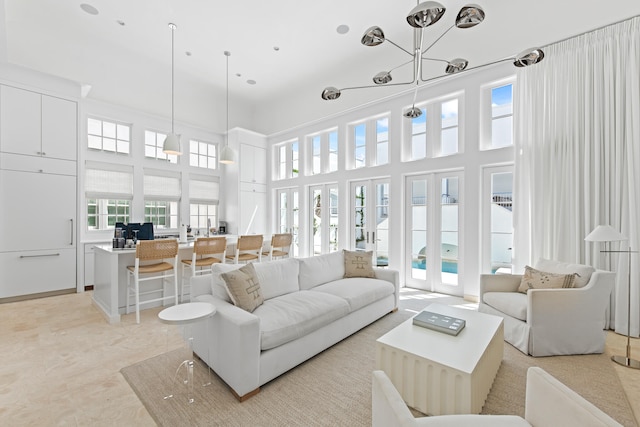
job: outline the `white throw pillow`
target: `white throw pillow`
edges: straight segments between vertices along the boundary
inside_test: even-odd
[[[258,263],[254,263],[255,271],[260,283],[263,296],[265,300],[300,290],[298,281],[299,269],[299,264],[297,258],[288,258],[284,259]]]
[[[535,266],[536,269],[551,273],[562,274],[577,274],[574,281],[573,288],[579,288],[584,287],[589,281],[592,274],[595,270],[593,267],[580,264],[574,264],[539,258]]]

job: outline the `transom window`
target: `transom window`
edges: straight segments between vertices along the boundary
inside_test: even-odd
[[[459,110],[462,97],[456,96],[441,100],[430,102],[419,109],[423,112],[420,116],[404,122],[404,127],[407,147],[405,157],[405,161],[410,161],[455,154],[460,151],[459,140]]]
[[[164,141],[167,135],[162,133],[156,132],[155,131],[145,130],[145,157],[150,158],[167,161],[171,163],[177,164],[178,155],[169,155],[165,154],[162,150]]]
[[[87,118],[87,140],[88,148],[96,150],[126,154],[130,154],[130,140],[131,134],[130,129],[130,125],[109,121],[92,118]]]
[[[277,145],[274,152],[276,157],[277,167],[276,166],[277,174],[276,179],[284,179],[297,177],[299,173],[299,157],[298,140],[288,142]]]
[[[194,140],[190,140],[189,161],[190,166],[202,168],[213,169],[217,168],[217,144]]]
[[[315,134],[306,136],[307,146],[307,174],[312,175],[323,174],[338,171],[339,142],[338,133],[336,130],[330,130]]]
[[[491,89],[491,145],[494,149],[513,145],[513,85],[509,84]]]

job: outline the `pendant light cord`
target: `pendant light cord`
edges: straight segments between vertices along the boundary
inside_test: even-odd
[[[229,60],[230,52],[226,50],[224,53],[226,57],[226,125],[225,144],[225,148],[228,144],[229,121]]]
[[[172,54],[171,67],[171,114],[172,128],[171,133],[175,135],[174,128],[174,32],[176,28],[177,28],[175,24],[169,24],[171,31],[171,50]]]

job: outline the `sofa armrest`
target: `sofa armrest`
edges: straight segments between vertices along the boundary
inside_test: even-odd
[[[216,313],[205,322],[198,322],[194,327],[194,349],[199,356],[208,362],[209,366],[241,397],[259,388],[260,348],[260,321],[258,317],[230,303],[210,295],[197,296],[196,301],[210,302],[216,306]]]
[[[531,424],[537,427],[566,426],[622,426],[620,424],[588,401],[539,367],[530,367],[527,372],[525,407],[525,419]]]
[[[376,279],[384,280],[389,282],[393,284],[395,289],[395,307],[398,308],[399,298],[399,288],[400,286],[399,273],[397,270],[380,268],[373,268]]]
[[[482,303],[483,294],[487,292],[516,292],[523,276],[521,275],[501,274],[497,275],[493,274],[480,274],[480,290],[479,301]]]

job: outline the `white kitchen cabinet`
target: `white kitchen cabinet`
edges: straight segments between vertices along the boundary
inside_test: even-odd
[[[236,164],[222,166],[225,173],[224,192],[224,199],[225,209],[220,215],[220,219],[228,222],[230,234],[268,234],[267,220],[269,216],[266,180],[267,174],[267,161],[266,136],[240,129],[233,129],[229,135],[229,146],[236,151],[238,160]]]
[[[244,182],[262,184],[266,184],[266,149],[264,148],[248,144],[240,143],[240,181]]]
[[[266,186],[261,184],[249,184],[241,183],[240,200],[240,227],[239,234],[264,234],[267,232],[266,227],[266,221],[267,213]]]
[[[0,84],[0,152],[19,154],[57,159],[77,160],[77,103],[72,101]]]
[[[77,102],[0,84],[0,299],[28,297],[35,294],[69,292],[77,289],[77,217]]]

